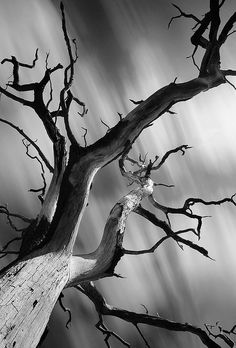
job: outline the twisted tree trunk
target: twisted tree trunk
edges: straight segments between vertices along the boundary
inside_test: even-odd
[[[144,176],[137,176],[138,187],[120,200],[113,208],[108,218],[100,245],[94,252],[87,255],[73,255],[72,252],[82,216],[86,207],[91,184],[94,176],[101,167],[123,155],[127,154],[134,142],[141,132],[164,113],[169,111],[170,107],[176,103],[190,99],[200,93],[225,83],[227,75],[236,75],[236,71],[220,69],[219,49],[226,40],[236,18],[232,16],[226,24],[217,40],[219,9],[221,5],[218,0],[210,1],[210,12],[206,14],[192,38],[195,47],[201,46],[205,51],[198,77],[187,82],[178,84],[174,82],[157,91],[146,100],[142,102],[115,126],[101,139],[89,146],[82,147],[77,142],[70,127],[68,118],[72,101],[84,107],[83,103],[73,96],[71,89],[74,73],[74,65],[77,59],[77,53],[74,58],[65,25],[64,10],[62,4],[62,25],[70,63],[64,70],[64,86],[60,93],[60,105],[58,110],[50,111],[44,102],[43,93],[52,73],[63,68],[60,64],[51,69],[47,69],[41,82],[19,85],[19,67],[33,68],[38,55],[31,66],[18,62],[16,58],[6,59],[1,63],[10,62],[13,66],[13,83],[8,84],[9,89],[0,88],[2,94],[11,99],[33,109],[42,121],[46,131],[53,144],[54,152],[54,169],[52,181],[39,214],[25,231],[19,257],[0,273],[0,348],[35,348],[40,340],[56,301],[64,288],[77,285],[83,282],[113,275],[115,266],[124,252],[122,244],[126,221],[130,212],[136,209],[144,198],[151,195],[153,185],[150,176],[152,162],[148,165]],[[197,333],[207,347],[219,347],[205,333],[188,325],[181,326],[151,318],[145,315],[141,318],[126,311],[113,310],[103,303],[101,307],[104,315],[115,315],[137,324],[138,320],[152,325]],[[66,132],[71,144],[68,159],[65,147],[65,140],[56,126],[53,117],[60,117],[64,119]],[[10,88],[20,92],[33,91],[34,101],[29,101],[9,92]],[[176,237],[171,228],[162,222],[163,230],[167,230],[168,237]],[[203,36],[209,25],[211,29],[208,40]],[[206,256],[205,249],[194,247]]]
[[[82,281],[88,281],[111,275],[118,260],[116,252],[117,242],[115,224],[121,217],[121,210],[116,220],[110,220],[105,229],[104,236],[98,249],[92,255],[72,256],[73,247],[83,213],[87,203],[91,183],[94,176],[101,167],[129,149],[130,145],[143,129],[176,102],[190,98],[211,86],[224,82],[213,77],[209,77],[205,79],[200,78],[181,84],[171,84],[158,91],[130,113],[102,139],[83,150],[79,147],[71,146],[68,163],[66,169],[61,166],[62,175],[55,171],[53,176],[61,179],[53,179],[36,224],[33,228],[26,233],[22,244],[21,257],[3,272],[0,278],[0,305],[2,309],[0,324],[0,347],[31,348],[36,347],[45,328],[53,308],[63,288],[78,284]],[[59,162],[66,162],[63,157]]]

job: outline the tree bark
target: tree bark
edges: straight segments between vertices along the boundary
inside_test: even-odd
[[[1,297],[0,334],[0,343],[4,347],[29,348],[36,347],[45,328],[53,308],[63,288],[75,285],[81,282],[113,275],[115,266],[119,260],[125,226],[129,213],[135,209],[143,199],[152,193],[153,182],[148,178],[142,186],[132,191],[115,205],[110,214],[109,218],[105,227],[103,237],[99,247],[92,254],[84,255],[72,256],[71,249],[71,239],[74,236],[74,224],[69,222],[74,220],[71,216],[69,219],[66,212],[62,216],[56,232],[50,242],[46,244],[44,248],[37,250],[24,258],[5,270],[1,276],[0,282],[1,286],[0,299]],[[90,186],[91,177],[94,173],[89,176],[84,173],[83,178],[87,178],[88,182],[87,186]],[[86,201],[86,192],[81,190],[83,206]],[[71,238],[67,236],[66,228],[71,230]],[[80,187],[85,188],[85,184]]]
[[[0,348],[32,348],[37,346],[46,326],[54,306],[58,298],[68,279],[68,256],[61,252],[57,253],[45,253],[26,260],[22,260],[18,262],[8,270],[1,276],[1,285],[0,296],[1,300],[0,321]]]
[[[99,168],[113,160],[126,150],[145,127],[176,103],[193,97],[199,93],[226,81],[221,78],[212,77],[200,78],[181,84],[171,84],[156,92],[140,105],[133,110],[106,135],[94,144],[82,150],[80,147],[72,146],[69,155],[69,161],[62,175],[55,174],[59,180],[54,179],[46,197],[45,202],[50,212],[43,206],[40,215],[42,220],[45,216],[48,223],[46,236],[43,242],[37,250],[18,260],[1,274],[0,283],[1,293],[0,297],[1,313],[0,325],[1,343],[3,347],[28,348],[36,347],[45,328],[56,301],[64,287],[76,285],[81,281],[89,281],[108,275],[107,271],[111,265],[116,248],[112,249],[108,240],[104,237],[100,246],[92,255],[84,256],[71,256],[81,219],[85,210],[92,180]],[[106,236],[114,237],[117,230],[108,224],[106,230]],[[100,256],[107,253],[111,256],[103,265],[104,258]],[[113,254],[108,252],[112,250]]]
[[[94,252],[87,255],[72,255],[73,248],[82,216],[86,207],[92,181],[98,169],[128,152],[136,139],[145,128],[167,111],[175,104],[192,98],[200,93],[225,83],[227,75],[236,75],[234,70],[220,70],[219,50],[229,34],[232,25],[236,20],[235,16],[224,28],[219,43],[216,39],[219,26],[213,15],[218,16],[219,8],[219,0],[210,1],[210,12],[206,14],[192,37],[195,47],[201,46],[205,50],[198,78],[182,83],[171,83],[157,91],[134,109],[103,137],[91,145],[83,147],[77,143],[70,128],[68,116],[71,103],[75,99],[70,89],[74,75],[74,67],[77,57],[73,58],[70,40],[66,32],[64,8],[61,3],[62,17],[62,26],[69,56],[70,63],[64,70],[64,87],[60,93],[60,103],[58,111],[50,112],[44,102],[43,93],[52,73],[63,67],[59,64],[51,69],[46,69],[45,74],[40,82],[20,85],[18,71],[24,64],[18,62],[15,57],[3,60],[13,64],[13,83],[7,85],[17,91],[33,91],[34,101],[29,101],[17,96],[0,86],[1,94],[34,110],[43,123],[46,131],[53,144],[55,166],[52,181],[39,214],[23,236],[23,241],[19,258],[3,270],[0,275],[0,348],[36,348],[53,308],[62,290],[67,287],[106,276],[114,275],[114,269],[122,254],[122,244],[125,225],[129,213],[138,207],[142,199],[150,195],[152,191],[152,182],[148,177],[135,189],[117,203],[112,210],[105,227],[102,240],[99,246]],[[66,132],[71,144],[67,163],[65,140],[57,128],[53,118],[59,116],[64,118]],[[113,309],[113,313],[119,317],[126,316],[130,313]],[[146,318],[134,315],[133,321],[145,323]],[[210,25],[209,41],[202,36]],[[175,329],[183,329],[192,332],[190,327],[177,325]],[[105,315],[111,315],[106,305],[103,309]],[[162,321],[152,318],[155,324]],[[202,338],[206,335],[199,331]]]

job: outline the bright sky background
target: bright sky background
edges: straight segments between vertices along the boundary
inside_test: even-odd
[[[68,14],[67,21],[72,37],[78,37],[80,62],[76,74],[74,92],[85,101],[90,111],[85,120],[72,115],[71,119],[78,141],[83,142],[82,126],[88,127],[88,143],[105,134],[107,128],[101,124],[101,119],[112,127],[118,120],[117,111],[125,114],[133,108],[128,98],[136,100],[144,99],[158,89],[178,78],[177,82],[185,81],[196,76],[197,72],[190,59],[186,59],[192,52],[189,38],[193,24],[187,20],[174,21],[169,31],[167,27],[169,19],[177,12],[167,0],[76,0],[67,0],[65,6]],[[184,252],[170,240],[153,255],[123,258],[116,270],[124,279],[110,279],[99,281],[99,286],[110,303],[138,311],[143,311],[141,304],[145,304],[150,311],[178,321],[189,321],[194,324],[215,323],[218,319],[229,328],[236,322],[236,304],[235,249],[235,207],[227,206],[200,209],[203,215],[212,215],[212,218],[205,219],[200,244],[208,248],[210,254],[216,261],[211,261],[184,247]],[[172,107],[177,115],[165,115],[151,128],[145,130],[135,146],[136,153],[148,154],[152,158],[157,154],[161,156],[168,150],[182,144],[193,146],[184,157],[177,153],[154,178],[158,182],[175,184],[175,188],[158,188],[155,194],[160,203],[172,206],[181,206],[188,196],[210,199],[219,199],[236,193],[235,174],[236,165],[235,148],[236,144],[235,129],[236,91],[228,84],[198,96],[192,100]],[[40,59],[34,72],[25,70],[21,75],[23,80],[29,82],[43,75],[46,53],[50,52],[49,65],[54,66],[59,62],[63,63],[67,60],[61,29],[58,1],[0,0],[0,39],[1,59],[15,55],[22,61],[30,63],[38,46],[40,53]],[[0,203],[9,203],[9,209],[31,216],[35,215],[40,207],[37,198],[26,190],[40,185],[40,168],[26,157],[20,137],[5,125],[0,126],[1,156],[0,177]],[[83,220],[76,248],[77,252],[90,251],[97,247],[108,214],[115,202],[130,190],[119,174],[116,162],[101,171],[95,181],[86,215]],[[57,306],[51,322],[49,336],[42,348],[58,346],[70,348],[103,346],[102,336],[94,327],[97,317],[91,305],[73,290],[69,290],[65,301],[72,309],[73,322],[69,331],[65,329],[66,316]],[[0,104],[0,117],[5,117],[21,127],[39,143],[46,154],[51,158],[51,146],[39,121],[31,112],[2,97]],[[134,215],[127,225],[126,246],[134,249],[151,245],[163,234]],[[184,334],[176,335],[157,329],[145,329],[146,335],[151,337],[150,344],[159,348],[165,347],[176,348],[199,347],[199,342]],[[235,69],[236,38],[233,34],[222,53],[222,67]],[[207,1],[182,0],[177,2],[187,13],[193,11],[200,17],[206,10]],[[139,337],[135,342],[133,327],[118,321],[114,321],[116,330],[136,347],[142,347]],[[0,77],[3,84],[11,74],[10,66],[0,66]],[[1,240],[3,244],[15,234],[2,224]],[[227,0],[223,17],[229,16],[233,12],[234,0]],[[61,77],[54,74],[55,92],[60,87]],[[178,220],[176,224],[181,224],[182,228],[189,226],[185,220]]]

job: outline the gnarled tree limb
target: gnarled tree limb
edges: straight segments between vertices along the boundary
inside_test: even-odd
[[[117,308],[111,305],[107,304],[104,298],[94,285],[92,282],[85,282],[75,288],[85,294],[94,304],[97,311],[100,315],[112,316],[117,317],[134,325],[140,324],[144,324],[157,327],[162,328],[173,331],[189,332],[199,337],[199,338],[206,347],[211,348],[221,348],[218,344],[212,340],[204,330],[198,327],[192,325],[188,323],[182,323],[171,321],[167,319],[157,316],[141,313],[137,313],[126,310],[125,309]]]
[[[75,50],[73,55],[71,42],[66,28],[64,8],[61,3],[62,29],[70,62],[64,69],[60,63],[52,68],[46,67],[44,75],[39,82],[20,84],[19,68],[33,68],[37,59],[37,50],[32,65],[19,62],[16,57],[2,61],[13,64],[13,82],[6,86],[18,92],[33,91],[33,97],[31,101],[15,95],[1,86],[0,93],[13,100],[31,108],[42,122],[53,147],[54,161],[53,176],[40,211],[23,233],[23,239],[18,259],[2,270],[0,280],[0,304],[2,308],[0,315],[0,346],[35,348],[45,328],[54,305],[63,289],[70,286],[75,286],[83,282],[114,275],[114,269],[124,252],[122,245],[127,217],[133,211],[143,216],[163,230],[168,238],[173,238],[176,242],[184,244],[209,257],[206,249],[180,236],[180,233],[193,232],[192,228],[174,232],[169,223],[161,220],[140,205],[141,201],[152,194],[153,183],[149,176],[155,168],[154,164],[157,158],[146,165],[143,161],[143,170],[131,173],[138,186],[116,204],[112,209],[106,224],[100,245],[94,252],[84,255],[72,255],[75,241],[78,234],[78,228],[86,207],[92,181],[99,169],[120,157],[125,160],[131,147],[142,131],[148,127],[176,103],[188,100],[199,94],[227,82],[227,76],[236,76],[236,71],[231,69],[221,70],[220,49],[227,39],[236,20],[235,14],[231,15],[219,35],[220,21],[220,9],[225,0],[210,0],[210,9],[201,20],[192,15],[187,15],[177,7],[181,16],[192,18],[196,23],[196,30],[191,39],[196,51],[199,46],[203,49],[203,55],[197,77],[182,83],[173,82],[157,91],[140,103],[124,117],[101,138],[87,147],[86,130],[84,136],[85,145],[81,146],[74,136],[69,123],[69,111],[73,100],[83,108],[82,115],[85,114],[85,106],[71,90],[75,71],[74,66],[77,60],[77,48],[74,40],[72,40]],[[135,325],[142,323],[178,331],[187,331],[197,335],[207,347],[215,348],[219,347],[204,330],[191,325],[172,322],[155,316],[143,315],[110,307],[89,286],[88,293],[91,299],[97,296],[96,307],[102,315],[113,315],[131,322]],[[64,78],[63,86],[59,94],[60,103],[57,111],[49,111],[49,104],[44,101],[43,95],[52,73],[59,73],[63,70]],[[162,206],[151,198],[152,203],[159,209],[167,213],[179,213],[192,217],[196,217],[189,210],[193,203],[216,204],[216,201],[209,202],[191,198],[183,208],[170,208]],[[53,120],[58,116],[63,117],[70,146],[68,154],[66,150],[66,140]],[[187,150],[186,145],[182,146],[174,151],[167,153],[157,165],[157,169],[164,163],[172,152]],[[200,238],[201,221],[199,216],[197,234]],[[218,201],[219,205],[225,201],[234,201],[233,197]],[[122,173],[127,176],[125,169]],[[7,324],[11,323],[10,330]]]

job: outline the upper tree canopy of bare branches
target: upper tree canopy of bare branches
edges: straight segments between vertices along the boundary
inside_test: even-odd
[[[186,13],[179,6],[174,5],[179,13],[170,20],[169,27],[178,18],[191,19],[194,23],[193,34],[191,39],[194,49],[192,57],[194,65],[198,67],[198,76],[191,80],[183,83],[172,82],[157,91],[145,100],[134,102],[135,108],[125,116],[120,115],[120,121],[113,127],[108,129],[106,134],[92,144],[87,144],[87,129],[84,128],[83,141],[79,143],[74,134],[70,121],[72,105],[77,105],[80,117],[88,117],[85,103],[74,93],[72,88],[78,56],[76,41],[70,39],[67,29],[64,7],[61,2],[62,29],[69,59],[68,65],[63,66],[59,63],[53,67],[48,66],[47,56],[45,73],[39,81],[22,84],[20,76],[21,69],[34,69],[38,59],[38,48],[31,64],[19,61],[17,57],[4,58],[0,64],[9,64],[12,68],[12,81],[0,87],[2,96],[31,109],[42,122],[53,149],[54,163],[50,163],[38,145],[20,128],[6,119],[0,120],[16,130],[24,138],[23,142],[28,156],[32,157],[28,148],[33,147],[38,155],[33,156],[41,165],[43,185],[37,192],[41,203],[41,208],[36,217],[29,218],[10,212],[7,206],[0,206],[0,212],[6,215],[11,226],[15,228],[12,218],[21,219],[28,227],[21,229],[21,246],[15,261],[2,269],[0,279],[0,347],[31,348],[36,347],[44,333],[49,318],[58,297],[62,305],[60,294],[64,288],[74,287],[88,297],[94,304],[99,317],[97,327],[105,336],[105,343],[109,347],[109,337],[113,336],[125,346],[131,345],[123,338],[108,329],[103,322],[103,315],[115,316],[134,325],[143,340],[145,346],[149,347],[148,338],[144,337],[138,324],[144,324],[175,331],[188,332],[199,337],[202,346],[220,348],[222,343],[234,348],[233,336],[236,332],[232,322],[232,329],[224,329],[218,325],[216,334],[212,326],[198,327],[188,323],[175,322],[160,316],[133,312],[108,305],[92,281],[105,277],[118,276],[115,271],[116,266],[123,256],[152,253],[168,239],[172,239],[181,246],[184,245],[209,258],[208,251],[198,242],[191,241],[188,236],[195,235],[200,241],[203,217],[194,212],[194,205],[220,205],[227,202],[236,205],[235,196],[213,201],[209,201],[193,197],[186,199],[182,206],[175,208],[163,205],[156,200],[154,192],[157,184],[152,180],[152,173],[159,170],[171,156],[178,152],[184,154],[190,147],[184,144],[170,150],[160,159],[157,155],[154,159],[138,158],[131,158],[130,150],[142,131],[165,113],[173,113],[170,108],[176,103],[190,99],[200,93],[228,82],[227,77],[236,75],[236,70],[228,69],[221,69],[220,52],[232,32],[236,17],[236,11],[221,26],[220,11],[226,1],[210,0],[210,9],[202,18]],[[80,255],[73,255],[73,248],[79,229],[79,225],[87,204],[90,188],[94,177],[99,169],[118,159],[121,174],[134,188],[117,202],[111,210],[104,228],[102,239],[97,249],[92,253]],[[128,250],[123,245],[123,241],[127,218],[133,212],[138,214],[162,230],[165,235],[150,248],[141,250]],[[59,106],[52,108],[53,91],[52,74],[63,74],[63,86],[59,94]],[[192,228],[173,230],[170,217],[176,214],[189,219],[193,224]],[[48,190],[46,186],[45,169],[53,174]],[[199,47],[203,55],[199,66],[195,60],[195,53]],[[64,122],[66,137],[61,132],[56,121],[60,118]],[[1,250],[1,256],[8,255],[12,240]],[[142,201],[148,201],[150,207],[155,208],[156,214],[143,207]],[[25,92],[32,92],[32,98],[25,98]],[[164,213],[165,219],[159,219],[159,212]],[[45,91],[48,87],[50,91],[49,96]]]

